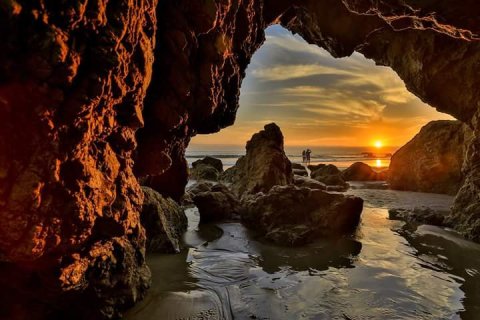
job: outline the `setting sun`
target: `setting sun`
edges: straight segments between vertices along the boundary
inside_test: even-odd
[[[383,142],[379,140],[378,140],[374,142],[374,146],[377,148],[382,148],[383,146]]]

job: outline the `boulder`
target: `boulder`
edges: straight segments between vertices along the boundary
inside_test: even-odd
[[[471,133],[469,129],[459,121],[440,120],[431,122],[422,128],[420,132],[409,142],[395,153],[392,158],[389,170],[388,182],[392,189],[417,191],[422,192],[441,193],[455,195],[463,182],[462,167],[464,160],[464,143],[468,138]]]
[[[209,191],[210,189],[216,182],[210,181],[199,181],[190,186],[186,188],[185,193],[182,198],[181,201],[182,205],[188,207],[188,206],[192,206],[194,205],[193,198],[195,195],[201,192]]]
[[[298,186],[299,187],[304,187],[316,190],[327,190],[327,186],[325,184],[311,178],[295,175],[294,178],[294,185]]]
[[[173,200],[169,198],[165,198],[154,190],[148,187],[141,187],[144,194],[144,201],[141,213],[141,222],[146,231],[147,238],[146,245],[146,251],[160,253],[178,253],[181,249],[180,245],[183,234],[187,229],[188,225],[188,220],[182,208]]]
[[[328,186],[335,186],[336,191],[343,191],[348,189],[349,185],[345,181],[342,176],[341,172],[336,166],[329,164],[330,165],[320,164],[313,166],[308,166],[311,171],[311,178],[312,178]]]
[[[306,177],[308,177],[308,173],[306,169],[302,170],[297,169],[293,169],[293,174],[296,175]]]
[[[272,123],[265,126],[263,130],[253,135],[251,139],[246,145],[246,155],[238,160],[234,168],[228,170],[227,177],[232,182],[232,188],[238,196],[245,194],[254,194],[260,192],[268,192],[273,186],[280,185],[287,185],[293,183],[293,177],[292,166],[284,151],[284,140],[283,135],[279,127],[276,124]]]
[[[222,173],[224,171],[223,168],[223,164],[221,160],[213,157],[208,156],[204,158],[196,161],[192,163],[192,167],[195,168],[200,165],[204,165],[209,166],[215,168],[218,172]]]
[[[304,170],[305,168],[305,166],[301,164],[297,163],[292,163],[292,168],[293,170],[297,169],[300,170]]]
[[[238,184],[240,180],[242,176],[243,176],[242,171],[245,167],[246,156],[241,156],[237,161],[235,165],[229,168],[222,173],[220,177],[220,180],[226,183],[233,184]]]
[[[193,179],[200,180],[214,181],[218,181],[223,171],[223,164],[221,160],[208,156],[204,158],[196,161],[192,163],[192,167],[190,170],[190,175]]]
[[[295,175],[301,176],[308,177],[308,172],[305,166],[296,163],[292,163],[292,168],[294,176]]]
[[[446,219],[450,212],[448,211],[437,211],[427,207],[419,207],[412,209],[398,209],[394,208],[389,210],[389,219],[394,220],[399,220],[404,221],[408,223],[412,223],[427,224],[439,226],[446,226]]]
[[[241,204],[237,197],[223,184],[214,184],[207,190],[196,193],[193,197],[193,201],[200,213],[200,222],[205,223],[231,219],[239,216]]]
[[[337,236],[348,233],[353,232],[358,225],[363,208],[363,200],[356,197],[328,193],[321,190],[313,190],[291,185],[287,186],[275,186],[267,194],[261,193],[251,196],[243,202],[242,220],[246,226],[256,231],[267,239],[279,244],[290,245],[306,244],[320,237],[331,236]]]
[[[342,176],[345,181],[378,181],[385,177],[385,174],[381,174],[375,171],[368,165],[362,162],[355,162],[348,168],[342,172]]]

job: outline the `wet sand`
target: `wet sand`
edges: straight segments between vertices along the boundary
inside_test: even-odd
[[[146,299],[127,313],[126,319],[366,319],[475,319],[480,312],[480,245],[459,238],[454,232],[431,226],[413,226],[388,219],[388,208],[426,206],[445,211],[454,199],[449,196],[364,188],[358,183],[354,187],[347,192],[364,198],[365,204],[361,225],[353,236],[339,239],[322,240],[307,246],[294,248],[280,247],[257,239],[238,222],[198,225],[199,217],[196,209],[188,209],[189,229],[185,235],[186,249],[177,255],[149,255],[148,260],[153,276],[153,284]]]

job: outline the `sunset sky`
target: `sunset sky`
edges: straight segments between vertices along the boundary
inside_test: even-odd
[[[300,36],[294,35],[279,26],[272,26],[267,31],[267,40],[260,50],[255,54],[249,67],[241,89],[240,106],[235,125],[216,134],[196,136],[192,141],[192,145],[217,144],[244,145],[254,132],[260,131],[266,123],[275,122],[282,128],[287,146],[371,146],[380,142],[386,146],[401,146],[413,137],[423,125],[432,120],[452,118],[423,103],[406,89],[404,83],[391,68],[377,66],[357,52],[348,58],[338,59],[332,58],[325,50],[306,43]]]

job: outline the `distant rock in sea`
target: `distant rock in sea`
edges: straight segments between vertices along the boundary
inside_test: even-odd
[[[422,128],[420,132],[409,142],[394,154],[391,160],[388,180],[389,184],[392,189],[416,191],[422,192],[441,193],[455,195],[458,191],[463,182],[462,167],[464,161],[466,140],[470,139],[471,131],[465,125],[458,121],[451,121],[443,120],[431,122]]]
[[[342,176],[345,181],[382,181],[386,180],[387,176],[387,171],[377,172],[368,165],[362,162],[355,162],[348,168],[342,172]]]
[[[349,186],[343,178],[342,173],[336,166],[329,164],[330,165],[322,164],[317,165],[311,165],[307,167],[311,170],[311,178],[312,178],[326,185],[333,191],[343,191],[347,190]]]
[[[221,160],[208,156],[204,158],[196,161],[192,163],[192,167],[190,170],[190,176],[195,179],[199,180],[218,181],[223,171],[223,164]]]

